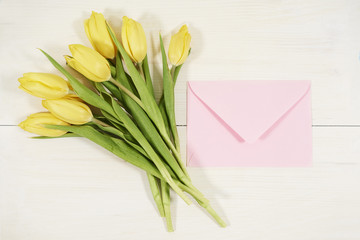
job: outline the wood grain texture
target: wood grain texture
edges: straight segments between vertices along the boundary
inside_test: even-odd
[[[144,239],[244,239],[309,240],[360,239],[360,93],[360,27],[360,2],[356,0],[293,0],[279,1],[275,0],[177,1],[156,0],[152,1],[138,0],[131,1],[103,0],[50,1],[42,0],[0,0],[0,126],[0,240],[77,239],[81,240]],[[25,71],[58,73],[36,48],[44,49],[61,62],[65,63],[62,56],[69,53],[67,44],[80,43],[90,46],[81,23],[90,15],[91,10],[103,12],[118,34],[120,29],[122,16],[127,15],[140,21],[144,27],[149,44],[150,69],[155,77],[155,90],[160,94],[160,61],[158,33],[162,33],[167,48],[171,35],[184,23],[188,24],[192,37],[192,52],[179,77],[176,89],[176,112],[178,125],[186,125],[186,81],[208,80],[311,80],[314,133],[314,166],[309,168],[190,168],[189,172],[194,182],[214,204],[214,206],[230,225],[226,230],[220,228],[196,206],[187,206],[177,197],[172,198],[173,219],[176,233],[165,233],[165,224],[158,215],[148,187],[145,174],[88,141],[81,138],[49,140],[35,140],[15,126],[29,114],[43,110],[39,100],[18,90],[17,78]],[[185,156],[185,126],[179,128],[183,154]]]
[[[314,128],[314,166],[309,168],[189,168],[194,183],[213,202],[214,206],[230,225],[227,229],[221,229],[195,205],[189,207],[173,194],[172,203],[173,218],[176,232],[170,234],[165,232],[165,226],[158,214],[150,193],[145,174],[111,155],[112,154],[83,138],[48,140],[37,140],[25,138],[23,131],[15,127],[1,127],[0,132],[1,136],[9,136],[0,140],[1,147],[9,150],[0,152],[1,166],[1,200],[2,240],[23,239],[46,239],[63,240],[71,238],[82,239],[158,239],[297,239],[358,239],[360,235],[359,225],[360,221],[360,165],[358,159],[360,152],[359,128]],[[184,148],[185,127],[180,127],[179,130]]]
[[[155,88],[159,93],[160,59],[158,35],[159,31],[163,34],[165,45],[168,45],[170,34],[176,31],[183,23],[187,23],[192,36],[192,52],[180,75],[176,91],[177,121],[182,125],[186,123],[185,109],[186,101],[185,82],[192,80],[250,80],[254,79],[277,80],[311,80],[313,85],[313,112],[314,124],[360,124],[360,64],[359,60],[360,44],[360,1],[354,0],[257,1],[228,1],[197,1],[185,0],[180,2],[159,0],[150,2],[139,0],[124,2],[106,0],[102,1],[56,1],[32,0],[28,1],[14,0],[2,0],[0,4],[0,56],[0,102],[12,99],[13,104],[21,106],[22,112],[8,104],[1,104],[0,111],[8,113],[0,116],[0,124],[16,124],[28,114],[41,109],[38,100],[17,90],[16,80],[24,72],[33,71],[56,72],[53,68],[36,48],[42,48],[64,63],[63,55],[68,53],[67,44],[80,43],[90,46],[83,28],[83,20],[89,16],[91,10],[103,11],[118,33],[121,25],[121,17],[125,14],[135,18],[143,24],[149,43],[149,59],[152,64],[151,70],[155,77],[156,84]]]

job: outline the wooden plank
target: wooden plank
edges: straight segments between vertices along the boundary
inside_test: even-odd
[[[165,239],[169,236],[152,200],[145,175],[87,140],[81,138],[49,140],[36,140],[27,138],[25,133],[17,127],[0,127],[0,142],[0,199],[1,239],[46,239],[63,240],[71,238],[82,239]],[[314,165],[310,168],[189,168],[189,171],[195,185],[210,199],[214,206],[230,225],[227,229],[218,228],[214,222],[195,206],[188,206],[172,193],[172,204],[173,218],[176,232],[171,234],[172,239],[302,239],[359,239],[360,209],[360,169],[359,128],[314,128]],[[185,148],[186,128],[179,129],[183,151]]]
[[[17,127],[0,127],[0,239],[113,239],[219,239],[360,239],[360,164],[359,160],[360,128],[356,127],[314,127],[314,166],[310,168],[190,168],[189,172],[194,182],[214,204],[214,206],[231,226],[221,230],[202,212],[195,206],[186,206],[177,196],[172,198],[173,221],[177,231],[170,236],[165,231],[165,225],[158,215],[144,174],[84,139],[35,140],[26,138],[26,134]],[[67,44],[80,43],[90,46],[83,29],[82,22],[94,10],[105,13],[115,30],[119,33],[123,14],[135,18],[143,24],[147,35],[152,72],[155,76],[155,90],[160,93],[160,62],[158,32],[162,33],[166,46],[171,36],[182,24],[187,23],[192,35],[192,53],[182,71],[176,89],[176,109],[178,124],[186,125],[186,81],[270,79],[296,80],[308,79],[312,81],[314,125],[360,125],[360,80],[359,61],[360,37],[360,2],[356,0],[252,1],[248,0],[206,1],[131,1],[121,5],[115,0],[44,1],[40,0],[1,0],[0,5],[0,125],[18,123],[31,113],[44,110],[37,99],[18,91],[16,79],[25,71],[56,72],[36,48],[41,46],[61,62],[63,54],[69,54]],[[185,127],[179,127],[184,158],[185,154]]]
[[[16,124],[31,113],[43,110],[38,100],[17,90],[17,79],[24,72],[34,71],[45,72],[56,72],[36,48],[40,47],[48,51],[58,60],[64,62],[62,56],[69,53],[67,45],[71,43],[81,43],[90,46],[83,29],[83,20],[88,17],[92,9],[104,12],[116,31],[120,31],[121,17],[125,14],[140,21],[147,32],[151,69],[155,77],[155,88],[158,93],[161,88],[159,84],[161,71],[155,69],[160,62],[158,36],[159,30],[163,35],[166,46],[172,34],[184,23],[188,23],[192,37],[192,53],[181,73],[176,91],[176,100],[178,125],[186,124],[186,96],[185,81],[218,80],[280,79],[289,80],[309,79],[313,84],[313,114],[314,124],[360,124],[360,82],[359,57],[360,41],[360,2],[356,0],[259,1],[243,0],[215,1],[199,1],[185,0],[178,3],[170,1],[134,1],[120,6],[117,0],[91,1],[54,1],[47,3],[41,0],[2,0],[0,4],[0,49],[1,55],[0,64],[0,111],[5,114],[0,115],[0,124]]]

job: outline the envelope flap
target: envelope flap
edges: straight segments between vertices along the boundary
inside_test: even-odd
[[[254,142],[287,112],[299,102],[309,90],[310,86],[310,81],[285,81],[281,80],[271,81],[256,80],[252,81],[193,81],[188,83],[189,88],[202,103],[221,119],[234,131],[243,138],[246,142]]]

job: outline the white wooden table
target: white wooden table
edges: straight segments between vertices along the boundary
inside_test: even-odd
[[[250,0],[212,1],[162,1],[68,0],[56,1],[34,0],[0,0],[0,214],[0,240],[47,240],[178,239],[279,239],[353,240],[360,238],[360,1],[354,0],[254,1]],[[64,63],[62,55],[69,53],[67,44],[80,43],[90,46],[83,29],[82,21],[90,15],[91,10],[103,12],[118,32],[121,18],[125,14],[140,21],[144,27],[149,41],[152,72],[159,64],[158,30],[164,35],[167,45],[171,36],[184,22],[188,24],[192,37],[192,53],[182,71],[176,89],[177,116],[182,143],[183,156],[185,157],[186,103],[186,80],[280,80],[312,80],[314,160],[312,168],[189,168],[194,184],[201,189],[230,226],[224,229],[220,228],[195,205],[186,206],[180,198],[172,197],[173,220],[176,229],[175,233],[166,233],[164,221],[159,217],[152,200],[145,174],[85,139],[34,140],[16,126],[29,114],[43,110],[38,99],[28,95],[17,89],[17,79],[22,73],[32,71],[57,73],[36,48],[42,48]]]

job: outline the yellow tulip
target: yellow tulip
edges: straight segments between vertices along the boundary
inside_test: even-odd
[[[68,83],[64,79],[59,76],[53,74],[47,73],[34,73],[24,73],[22,77],[17,80],[21,83],[20,84],[19,88],[23,90],[28,93],[37,97],[48,99],[55,99],[63,97],[69,93],[69,87]]]
[[[109,33],[107,29],[106,22],[105,18],[104,18],[103,14],[99,13],[97,13],[93,11],[91,16],[89,19],[85,20],[84,27],[85,25],[85,31],[89,40],[96,51],[98,52],[106,58],[111,59],[115,58],[116,52],[116,48]]]
[[[43,126],[43,125],[47,124],[52,125],[69,125],[69,124],[55,117],[55,116],[48,112],[40,112],[42,113],[38,113],[32,114],[24,121],[19,124],[19,127],[26,131],[37,134],[38,135],[52,137],[56,137],[64,135],[66,131],[51,129],[49,129]]]
[[[187,57],[189,52],[191,39],[191,35],[189,34],[188,29],[186,25],[183,25],[179,31],[174,35],[171,38],[168,54],[170,62],[174,65],[176,66],[180,65],[184,63]]]
[[[79,72],[83,75],[90,80],[97,82],[101,82],[106,81],[110,79],[111,75],[110,67],[108,61],[99,53],[92,49],[79,44],[73,44],[68,46],[73,56],[65,56],[66,61],[71,67]]]
[[[145,33],[140,23],[139,23],[132,19],[127,18],[129,17],[124,16],[123,19],[121,35],[122,41],[123,46],[128,55],[130,56],[133,61],[138,63],[142,62],[146,55],[147,49],[147,47]]]
[[[61,98],[63,99],[45,100],[42,101],[42,105],[48,110],[56,117],[62,120],[71,124],[77,125],[81,125],[91,121],[93,117],[92,113],[89,107],[85,103],[78,101],[73,98]]]

